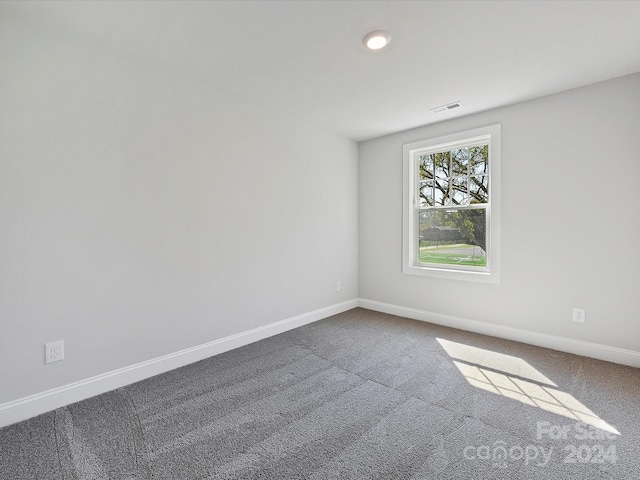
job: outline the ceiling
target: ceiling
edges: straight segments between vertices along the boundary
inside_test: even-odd
[[[640,1],[267,1],[132,1],[125,2],[106,1],[4,1],[0,8],[66,32],[186,76],[276,112],[308,122],[358,141],[461,116],[640,71]],[[385,29],[393,36],[390,45],[380,52],[367,51],[360,42],[365,34],[374,29]],[[463,107],[436,115],[429,109],[455,101],[462,101]]]

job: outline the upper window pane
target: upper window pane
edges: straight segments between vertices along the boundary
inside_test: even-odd
[[[480,145],[482,146],[470,147],[470,174],[475,175],[484,174],[488,174],[489,152],[488,145]]]
[[[451,199],[453,205],[466,205],[470,203],[469,188],[469,183],[467,177],[457,177],[452,179],[451,184]]]
[[[451,150],[418,155],[419,208],[461,206],[489,202],[488,173],[488,160],[489,148],[488,144],[470,147],[452,148]]]
[[[448,179],[442,179],[440,180],[436,180],[435,184],[434,193],[434,206],[442,206],[446,205],[446,203],[448,192]]]
[[[470,148],[462,148],[460,149],[453,149],[451,152],[452,170],[452,174],[456,176],[468,176],[469,172]]]
[[[429,154],[427,155],[420,155],[418,159],[419,161],[419,168],[420,180],[433,179],[434,163],[434,155]]]
[[[481,177],[475,176],[470,177],[469,185],[470,199],[470,203],[488,203],[489,199],[489,177],[490,176],[486,175]]]
[[[434,160],[435,166],[435,177],[438,179],[443,179],[445,180],[449,178],[450,166],[450,160],[451,156],[449,151],[445,152],[437,153],[432,155]]]
[[[419,206],[422,208],[434,205],[434,181],[421,181],[420,183],[419,202]]]

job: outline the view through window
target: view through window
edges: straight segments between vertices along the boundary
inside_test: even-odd
[[[486,266],[487,222],[486,210],[489,203],[489,146],[486,142],[475,146],[458,148],[420,155],[418,159],[419,183],[419,262],[457,265]]]
[[[489,127],[446,137],[405,145],[405,237],[403,257],[404,261],[403,271],[407,273],[429,275],[439,271],[485,274],[494,283],[498,283],[497,267],[498,249],[497,234],[498,230],[496,177],[499,171],[499,141],[500,125]]]

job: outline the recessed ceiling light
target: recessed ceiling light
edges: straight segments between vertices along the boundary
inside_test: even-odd
[[[372,50],[378,50],[384,48],[390,42],[391,38],[390,34],[388,32],[381,30],[377,30],[371,32],[364,36],[363,40],[363,44],[368,48]]]

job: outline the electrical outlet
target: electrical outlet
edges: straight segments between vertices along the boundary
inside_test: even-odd
[[[572,315],[573,322],[581,323],[585,323],[586,321],[586,311],[584,308],[580,308],[574,307],[573,310],[573,317]]]
[[[336,284],[336,292],[340,292],[341,290],[341,281],[337,281]]]
[[[64,344],[63,339],[59,341],[51,342],[45,344],[45,363],[47,364],[56,362],[60,361],[64,359]]]

